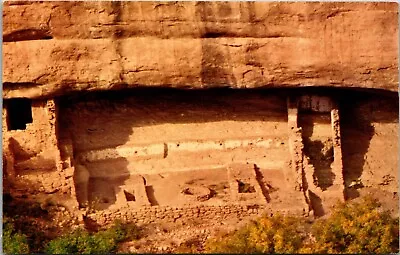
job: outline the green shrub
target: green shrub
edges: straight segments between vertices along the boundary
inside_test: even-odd
[[[209,240],[206,243],[205,248],[206,252],[217,253],[296,253],[301,248],[302,240],[304,237],[301,233],[301,222],[300,218],[278,215],[271,217],[265,216],[243,228],[227,236]]]
[[[370,198],[366,198],[360,203],[339,203],[328,218],[316,220],[311,226],[299,217],[286,217],[279,215],[271,217],[262,217],[256,221],[249,224],[233,233],[220,237],[208,240],[205,245],[206,252],[217,253],[328,253],[357,253],[361,254],[374,253],[398,253],[399,249],[399,223],[398,219],[393,219],[389,212],[382,210],[379,203]]]
[[[92,234],[88,233],[86,230],[80,229],[76,230],[72,233],[53,240],[48,243],[46,249],[46,253],[53,254],[106,254],[116,252],[119,242],[131,239],[139,239],[139,230],[135,225],[125,224],[118,222],[115,225],[108,229]]]
[[[315,239],[311,246],[304,249],[306,251],[316,253],[359,253],[363,254],[368,253],[397,253],[399,250],[399,230],[398,219],[393,219],[387,211],[382,211],[379,203],[370,198],[365,198],[362,203],[344,204],[346,203],[339,204],[328,219],[322,219],[313,224],[312,233]]]
[[[3,250],[5,254],[28,254],[30,251],[28,243],[26,236],[22,234],[15,231],[14,226],[9,220],[5,219],[3,219]]]

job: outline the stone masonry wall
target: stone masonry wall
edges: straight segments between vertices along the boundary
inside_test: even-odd
[[[260,216],[265,213],[289,213],[299,213],[300,215],[304,212],[295,212],[288,210],[274,210],[270,205],[248,204],[228,204],[230,205],[211,206],[201,205],[180,207],[162,206],[145,206],[138,209],[134,208],[124,207],[116,209],[112,209],[105,211],[100,211],[88,214],[85,216],[91,219],[102,225],[112,224],[117,219],[133,222],[139,224],[143,224],[155,222],[175,222],[180,220],[184,221],[191,220],[222,220],[231,217],[243,218],[247,216]]]
[[[6,167],[7,178],[14,182],[19,183],[26,189],[32,189],[31,192],[37,192],[52,193],[60,191],[62,194],[66,194],[74,196],[74,186],[72,180],[73,168],[67,168],[63,169],[63,165],[61,159],[58,147],[57,129],[58,121],[58,111],[57,106],[54,100],[32,100],[32,123],[28,123],[25,130],[7,130],[7,109],[3,107],[3,157]]]
[[[7,130],[7,110],[3,108],[3,141],[10,144],[5,148],[9,147],[15,157],[15,166],[17,171],[34,170],[43,170],[60,169],[60,158],[57,145],[56,128],[57,111],[53,100],[45,100],[43,101],[32,101],[32,123],[28,123],[25,130]]]

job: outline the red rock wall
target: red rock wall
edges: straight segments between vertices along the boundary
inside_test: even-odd
[[[32,2],[18,1],[5,3],[3,10],[3,55],[4,63],[3,76],[4,98],[21,97],[51,97],[73,91],[104,90],[143,86],[152,86],[190,88],[205,88],[226,86],[236,88],[272,87],[325,86],[371,88],[398,91],[398,8],[396,3],[324,3],[224,2]]]

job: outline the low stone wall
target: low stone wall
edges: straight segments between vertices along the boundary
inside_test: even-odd
[[[87,217],[95,221],[101,225],[105,225],[112,224],[116,218],[124,221],[133,222],[137,224],[144,224],[158,222],[175,222],[180,220],[184,221],[191,220],[222,220],[231,217],[243,218],[249,216],[260,216],[264,213],[270,213],[273,211],[271,206],[267,205],[251,204],[243,204],[235,203],[237,204],[219,205],[212,206],[202,205],[178,207],[164,206],[146,206],[138,208],[131,208],[127,207],[115,209],[111,209],[88,214]],[[287,213],[283,211],[280,213]]]

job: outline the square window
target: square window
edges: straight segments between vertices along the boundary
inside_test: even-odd
[[[4,102],[7,110],[7,124],[8,130],[25,130],[26,128],[26,124],[31,123],[33,122],[32,113],[32,103],[30,99],[22,98],[19,98],[15,99],[10,99]]]

